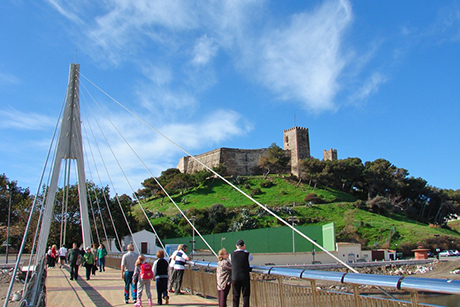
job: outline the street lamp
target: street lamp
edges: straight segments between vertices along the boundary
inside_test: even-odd
[[[433,235],[435,236],[436,240],[436,250],[437,258],[439,261],[439,255],[440,251],[439,244],[439,237],[440,235],[438,234]]]
[[[317,263],[315,261],[315,246],[316,245],[312,244],[313,245],[312,254],[313,259],[312,264],[313,264]],[[313,241],[316,242],[316,240]]]
[[[225,237],[221,237],[221,250],[223,247],[223,242],[226,238]]]
[[[197,216],[192,216],[191,219],[193,227],[192,242],[191,240],[192,246],[191,260],[192,258],[193,260],[193,256],[195,249],[195,222],[197,218],[195,217]]]
[[[295,223],[299,222],[298,221],[298,220],[297,216],[293,216],[288,218],[288,221],[291,222],[291,223],[294,228]],[[294,229],[292,229],[292,235],[293,249],[293,253],[295,253],[295,244]]]
[[[10,221],[11,209],[12,191],[8,185],[6,185],[6,188],[9,192],[9,197],[8,214],[7,231],[6,249],[6,265],[8,262],[9,242]]]

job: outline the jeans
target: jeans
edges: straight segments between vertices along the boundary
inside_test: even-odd
[[[105,272],[105,257],[103,257],[98,259],[99,272],[102,272],[103,269]]]
[[[70,278],[73,279],[77,280],[78,278],[78,272],[79,266],[75,264],[72,264],[71,262],[70,267],[71,271],[70,274]]]
[[[125,271],[124,279],[125,285],[124,293],[125,299],[125,300],[129,300],[129,291],[131,287],[131,289],[132,299],[135,300],[137,299],[137,283],[135,284],[132,283],[132,279],[134,272],[132,271]]]

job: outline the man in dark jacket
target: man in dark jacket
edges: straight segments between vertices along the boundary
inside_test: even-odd
[[[246,249],[245,242],[241,239],[237,241],[236,246],[237,249],[230,254],[229,259],[232,265],[232,278],[233,300],[233,307],[239,307],[240,295],[242,292],[243,300],[243,307],[249,307],[250,295],[250,269],[249,262],[252,261],[253,257]]]
[[[74,280],[73,279],[77,280],[78,278],[78,269],[80,264],[78,260],[80,259],[81,262],[81,256],[80,251],[78,248],[77,243],[73,243],[73,247],[68,253],[68,260],[70,267],[71,270],[70,275],[70,280]]]

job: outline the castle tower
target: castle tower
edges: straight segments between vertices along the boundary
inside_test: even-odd
[[[338,160],[337,155],[337,150],[332,148],[328,150],[323,150],[323,159],[324,161],[331,160],[329,161],[334,161]]]
[[[309,135],[308,128],[298,127],[297,126],[284,131],[284,150],[290,151],[291,157],[291,173],[299,177],[300,171],[300,160],[310,158],[310,150]]]

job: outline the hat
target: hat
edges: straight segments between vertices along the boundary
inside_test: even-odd
[[[85,249],[88,250],[88,249],[91,250],[91,247],[89,246]]]
[[[244,246],[245,244],[243,240],[241,239],[239,239],[236,243],[237,246]]]

